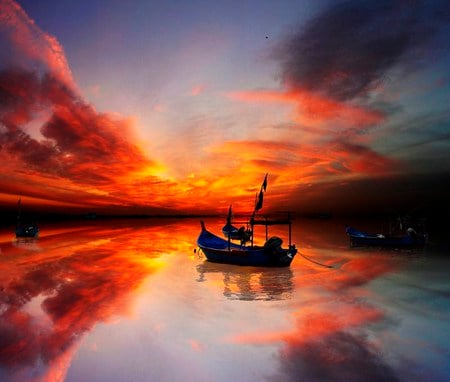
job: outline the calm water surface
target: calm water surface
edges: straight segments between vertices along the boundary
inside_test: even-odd
[[[450,285],[448,256],[430,249],[418,252],[349,249],[342,224],[332,221],[296,220],[292,238],[301,251],[289,269],[250,268],[208,263],[195,249],[199,226],[198,220],[128,220],[122,221],[41,225],[41,237],[36,240],[15,240],[9,230],[0,231],[0,381],[397,381],[449,381],[450,376]],[[206,221],[209,229],[219,233],[224,220],[211,219]],[[282,232],[271,232],[283,237]]]

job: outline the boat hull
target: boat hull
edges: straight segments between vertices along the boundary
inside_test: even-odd
[[[287,249],[262,247],[260,246],[246,246],[233,243],[223,239],[209,232],[202,223],[202,230],[197,240],[197,244],[205,255],[208,261],[222,263],[247,266],[282,267],[289,267],[295,256],[297,251],[294,245]]]
[[[350,244],[355,247],[362,246],[382,247],[393,248],[419,248],[424,246],[427,241],[427,235],[421,234],[406,234],[398,236],[387,236],[380,234],[373,234],[360,231],[348,226],[346,230],[350,240]]]

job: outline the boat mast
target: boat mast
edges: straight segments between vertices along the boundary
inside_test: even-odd
[[[289,249],[291,246],[291,233],[292,229],[291,216],[290,212],[288,212],[288,216],[289,232]]]
[[[253,247],[254,241],[254,213],[252,217],[251,215],[250,221],[251,233],[251,247]]]
[[[17,226],[20,226],[21,216],[21,197],[19,197],[18,202],[18,209],[17,222]]]
[[[266,240],[267,242],[268,238],[268,224],[265,225]],[[267,216],[265,219],[267,223]]]
[[[263,204],[263,196],[265,191],[266,193],[267,185],[267,181],[268,173],[266,173],[262,184],[261,185],[259,193],[256,194],[255,199],[255,203],[254,210],[250,219],[251,230],[252,234],[251,239],[251,246],[253,247],[254,220],[256,212],[260,210],[262,208]],[[266,224],[266,226],[266,241],[268,237],[267,226]]]
[[[231,204],[230,204],[228,212],[227,221],[227,225],[229,226],[228,239],[228,249],[230,252],[231,248],[231,224],[232,208]]]

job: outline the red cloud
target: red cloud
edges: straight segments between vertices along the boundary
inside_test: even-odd
[[[82,99],[76,88],[62,47],[55,38],[41,31],[17,3],[9,0],[0,3],[0,30],[2,41],[9,45],[12,54],[8,59],[10,66],[0,69],[0,158],[9,163],[0,182],[1,189],[6,193],[28,195],[38,198],[64,202],[75,205],[107,205],[124,206],[147,201],[149,193],[155,195],[155,205],[163,204],[159,197],[162,192],[166,193],[173,184],[161,181],[151,174],[156,164],[146,156],[137,145],[130,140],[132,126],[130,121],[107,113],[100,113]],[[26,69],[33,66],[33,71]]]
[[[205,89],[205,85],[200,84],[195,86],[191,89],[190,95],[195,96],[197,96],[203,93]]]
[[[318,126],[324,123],[334,122],[338,121],[342,125],[361,128],[375,125],[384,121],[385,115],[379,111],[346,102],[334,100],[305,89],[297,88],[298,89],[283,91],[252,91],[228,93],[228,97],[247,102],[269,102],[290,103],[296,106],[296,111],[294,119],[298,123],[309,126]]]
[[[154,165],[129,139],[131,126],[127,120],[116,118],[104,113],[99,113],[91,106],[83,102],[75,93],[56,78],[50,75],[39,76],[35,73],[16,70],[6,70],[0,73],[0,96],[6,101],[0,107],[0,120],[4,127],[0,132],[0,141],[2,153],[8,155],[11,161],[37,175],[58,178],[60,186],[76,189],[73,185],[87,186],[109,193],[121,189],[125,178],[134,172],[139,172]],[[40,128],[41,140],[32,137],[26,132],[27,124],[34,120],[34,116],[45,109],[50,117]],[[126,191],[121,197],[128,198]],[[72,188],[67,181],[73,183]]]

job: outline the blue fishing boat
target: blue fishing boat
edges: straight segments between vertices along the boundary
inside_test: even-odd
[[[238,229],[231,224],[232,217],[231,204],[228,210],[227,224],[222,228],[222,232],[227,240],[215,235],[206,229],[205,223],[200,221],[201,231],[196,243],[203,252],[208,260],[213,262],[240,265],[249,265],[257,267],[289,267],[297,252],[296,244],[291,244],[291,238],[292,226],[290,213],[287,219],[282,220],[270,220],[266,218],[257,218],[256,213],[262,208],[263,202],[263,195],[267,187],[267,173],[255,200],[255,207],[246,227],[242,227]],[[269,239],[268,225],[288,224],[289,228],[289,244],[288,248],[282,248],[283,240],[275,236]],[[266,228],[266,240],[263,246],[254,245],[253,240],[254,226],[263,224]],[[240,244],[230,242],[234,239],[240,240]]]
[[[206,229],[205,223],[201,220],[201,231],[197,240],[198,247],[202,250],[208,260],[214,262],[252,266],[284,267],[290,265],[297,252],[296,246],[291,243],[291,219],[289,213],[287,219],[282,220],[256,219],[256,212],[262,208],[263,202],[263,195],[267,187],[267,173],[255,200],[255,207],[248,223],[248,228],[242,227],[238,229],[231,224],[231,204],[228,213],[227,224],[222,228],[222,232],[228,240],[226,240],[212,233]],[[282,249],[282,239],[278,237],[274,237],[268,238],[268,226],[284,224],[289,226],[289,243],[288,248]],[[263,246],[254,245],[254,239],[253,235],[255,225],[264,225],[266,228],[266,240]],[[240,244],[230,242],[234,238],[240,240]]]
[[[408,228],[405,233],[395,234],[369,233],[355,229],[355,228],[347,226],[346,228],[346,232],[350,240],[351,246],[359,247],[360,246],[385,247],[396,248],[414,248],[423,247],[427,241],[427,234],[415,232],[417,231],[412,228]]]
[[[201,220],[201,231],[197,240],[198,247],[202,250],[208,260],[214,262],[248,266],[285,267],[290,265],[297,252],[296,246],[291,244],[291,239],[289,235],[289,246],[285,249],[281,248],[282,243],[282,239],[278,237],[271,237],[261,246],[253,245],[253,239],[251,244],[247,245],[245,243],[237,244],[216,235],[207,230],[204,222]],[[254,220],[252,225],[262,224],[266,225],[281,224],[291,224],[290,221],[272,221],[266,220],[258,221]]]

